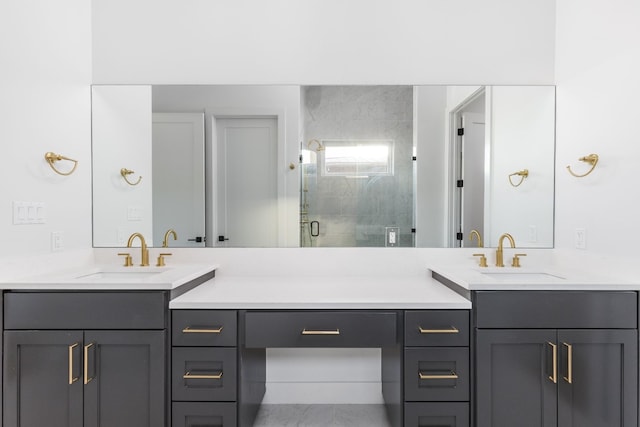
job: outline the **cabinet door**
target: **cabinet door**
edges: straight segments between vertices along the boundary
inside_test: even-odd
[[[76,331],[4,331],[4,355],[3,359],[4,379],[3,425],[7,427],[83,427],[83,390],[81,364],[82,332]]]
[[[166,399],[165,374],[165,331],[86,331],[83,350],[85,357],[85,400],[85,412],[84,427],[119,426],[117,427],[158,427],[165,426],[165,403]]]
[[[558,359],[558,350],[555,330],[477,330],[477,390],[476,394],[477,404],[477,427],[555,427],[557,423],[557,385],[553,382],[559,378],[557,368],[554,376],[554,345],[556,350],[556,363]]]
[[[560,353],[558,412],[559,427],[579,427],[623,427],[636,426],[638,402],[637,397],[637,367],[638,338],[636,330],[559,330],[558,335],[558,342]]]

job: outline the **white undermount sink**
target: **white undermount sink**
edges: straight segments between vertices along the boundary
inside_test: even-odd
[[[525,272],[527,271],[520,272],[507,271],[503,272],[481,272],[482,275],[488,278],[504,281],[515,282],[524,282],[522,281],[531,282],[555,282],[559,280],[566,280],[563,277],[548,273],[542,272]]]
[[[74,279],[81,281],[98,283],[103,282],[135,282],[149,278],[167,271],[167,269],[160,271],[100,271],[78,276]]]

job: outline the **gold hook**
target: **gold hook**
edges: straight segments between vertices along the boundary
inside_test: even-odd
[[[570,166],[569,165],[566,167],[570,174],[574,176],[579,178],[584,177],[590,174],[595,168],[598,162],[599,158],[600,157],[596,154],[592,154],[594,153],[584,156],[577,160],[585,162],[591,165],[591,168],[585,174],[579,175],[575,173],[572,171]]]
[[[73,173],[77,166],[78,161],[58,154],[51,152],[47,152],[44,157],[51,167],[57,174],[67,176]],[[68,172],[61,172],[54,166],[54,162],[64,160],[70,161],[74,163],[73,168]]]
[[[528,177],[529,173],[528,169],[524,169],[511,174],[508,177],[510,183],[513,187],[517,187],[521,185],[523,183],[524,179]],[[511,177],[516,175],[520,177],[520,181],[516,184],[513,182]]]
[[[120,171],[120,172],[122,176],[128,184],[134,186],[139,184],[142,178],[140,175],[135,183],[128,180],[127,175],[129,175],[135,173],[134,171],[124,168],[123,167]]]

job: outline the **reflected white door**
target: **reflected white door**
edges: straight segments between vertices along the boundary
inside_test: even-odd
[[[218,118],[215,123],[216,127],[217,165],[217,209],[218,215],[216,245],[230,247],[278,247],[278,225],[277,138],[277,118]]]
[[[474,246],[478,243],[469,241],[469,233],[474,229],[478,230],[483,237],[484,235],[484,174],[485,152],[485,131],[484,114],[466,112],[462,114],[462,127],[464,131],[462,138],[462,175],[463,185],[462,189],[461,226],[463,236],[462,247]]]
[[[153,246],[160,247],[167,229],[175,229],[178,238],[176,242],[170,237],[168,246],[191,247],[204,247],[205,232],[204,145],[204,115],[187,113],[153,113],[153,157]]]

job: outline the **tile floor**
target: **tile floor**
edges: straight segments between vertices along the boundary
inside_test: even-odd
[[[343,405],[313,405],[293,404],[291,405],[262,405],[257,416],[254,427],[390,427],[386,417],[384,405],[367,405],[363,404]]]

